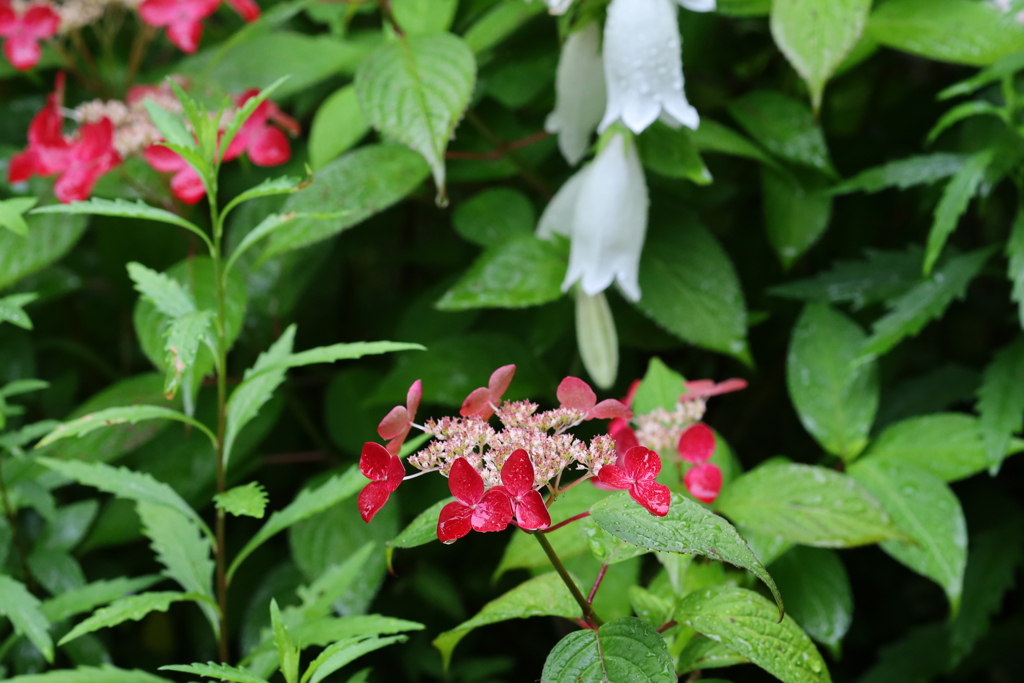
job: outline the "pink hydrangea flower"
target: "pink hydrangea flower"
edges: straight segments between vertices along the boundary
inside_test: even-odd
[[[437,537],[444,543],[449,544],[475,530],[481,532],[503,531],[513,519],[514,513],[511,497],[503,486],[496,486],[486,490],[482,477],[465,458],[458,458],[453,464],[449,473],[449,489],[457,500],[448,504],[441,510],[437,527]]]
[[[387,501],[391,493],[395,491],[404,479],[406,471],[401,459],[391,454],[380,444],[368,442],[363,447],[359,464],[360,470],[371,482],[365,486],[358,496],[358,508],[361,516],[365,522],[369,522]]]
[[[713,463],[704,463],[691,468],[683,478],[688,491],[695,499],[708,504],[714,502],[721,490],[723,482],[723,477],[721,469]]]
[[[34,67],[40,60],[42,52],[40,41],[56,36],[60,23],[60,16],[47,4],[39,3],[29,4],[20,15],[9,3],[0,4],[0,37],[4,37],[3,50],[8,61],[18,70],[25,71]]]
[[[290,143],[281,128],[296,136],[301,132],[301,128],[296,120],[282,112],[278,106],[269,100],[264,100],[244,123],[224,154],[225,160],[233,159],[245,152],[254,164],[265,167],[280,165],[288,161],[291,156]],[[236,103],[239,107],[258,94],[259,90],[251,89],[236,99]],[[280,128],[270,124],[275,122]]]
[[[422,395],[422,384],[420,380],[416,380],[411,386],[407,393],[406,406],[395,406],[382,420],[378,426],[378,433],[380,437],[388,441],[387,450],[394,455],[398,454],[412,426]]]
[[[661,460],[657,453],[640,445],[629,449],[624,456],[622,467],[611,465],[602,467],[599,473],[600,482],[614,489],[628,490],[632,498],[656,516],[665,516],[668,512],[671,499],[671,493],[668,487],[655,481],[661,469]]]
[[[716,446],[716,439],[713,431],[703,422],[698,422],[685,430],[681,433],[677,444],[677,452],[684,461],[697,464],[706,463],[712,456]]]
[[[470,393],[461,406],[460,415],[464,417],[476,417],[483,420],[488,420],[494,413],[497,408],[501,403],[503,395],[512,381],[516,369],[515,365],[507,365],[499,368],[493,372],[489,380],[488,386],[479,388]]]
[[[507,458],[501,469],[501,480],[510,498],[517,523],[522,529],[533,530],[547,528],[551,523],[550,514],[540,493],[534,489],[535,481],[535,469],[526,450],[518,449]]]
[[[165,27],[169,41],[187,54],[194,53],[198,48],[203,29],[202,20],[211,15],[220,4],[220,0],[145,0],[139,8],[139,13],[144,23],[157,27]]]
[[[569,376],[563,379],[557,390],[557,397],[563,407],[581,411],[585,414],[585,419],[606,419],[621,418],[626,419],[632,417],[632,411],[623,403],[615,399],[607,399],[598,403],[596,394],[586,382],[578,378]]]

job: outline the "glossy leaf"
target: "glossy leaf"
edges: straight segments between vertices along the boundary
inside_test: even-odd
[[[191,674],[223,681],[229,681],[237,683],[268,683],[265,679],[255,676],[244,669],[223,664],[210,662],[205,664],[177,665],[171,665],[160,667],[161,670],[165,670]]]
[[[31,197],[16,197],[0,201],[0,226],[9,230],[15,234],[23,237],[28,234],[29,227],[23,215],[37,203],[38,199]]]
[[[154,611],[166,612],[172,603],[187,600],[195,599],[194,596],[178,592],[151,592],[121,598],[104,607],[97,609],[86,619],[76,625],[57,643],[61,646],[83,635],[105,628],[112,627],[130,620],[139,621]]]
[[[960,218],[965,213],[971,199],[977,192],[985,177],[985,173],[995,157],[995,150],[988,149],[971,156],[956,173],[949,182],[935,211],[934,219],[928,239],[924,268],[924,274],[929,274],[937,261],[948,238],[956,228]]]
[[[664,640],[653,627],[642,620],[632,617],[625,617],[606,623],[596,630],[576,631],[563,638],[548,655],[541,677],[541,683],[601,683],[609,681],[634,681],[646,683],[673,683],[677,680],[670,655]]]
[[[959,171],[970,157],[968,155],[945,152],[937,152],[932,154],[907,157],[889,162],[883,165],[865,170],[853,177],[838,184],[831,189],[832,194],[845,194],[855,192],[873,193],[890,188],[904,189],[918,185],[929,184],[954,175]]]
[[[166,359],[167,373],[164,389],[165,398],[173,398],[181,384],[185,372],[190,369],[195,362],[201,344],[207,339],[214,317],[212,311],[194,311],[183,314],[173,321],[167,332],[165,349],[167,353]]]
[[[235,516],[247,516],[261,519],[264,515],[267,502],[267,493],[261,485],[255,481],[248,484],[234,487],[214,496],[214,501],[217,508]]]
[[[364,638],[356,637],[335,643],[324,650],[309,666],[301,679],[302,683],[319,683],[325,678],[363,655],[395,643],[400,643],[408,640],[407,636],[393,636],[385,638],[374,637]]]
[[[827,192],[806,187],[770,169],[762,169],[762,180],[765,222],[769,239],[784,268],[789,269],[797,259],[815,244],[827,228],[832,216],[832,198]]]
[[[167,679],[155,676],[140,670],[129,670],[121,669],[108,665],[97,667],[85,666],[74,669],[59,669],[40,674],[32,674],[12,677],[8,679],[8,683],[170,683]]]
[[[836,177],[821,128],[815,123],[810,109],[806,104],[777,92],[761,90],[750,93],[731,103],[728,111],[747,131],[756,140],[779,159],[818,170],[830,177]]]
[[[43,602],[40,609],[49,622],[58,622],[73,616],[92,611],[96,608],[122,598],[127,594],[143,590],[162,580],[161,576],[150,575],[132,578],[120,577],[113,579],[96,581],[76,589],[62,593]]]
[[[502,243],[531,236],[536,227],[537,219],[534,207],[528,198],[520,192],[507,188],[499,187],[480,192],[458,206],[453,213],[452,220],[455,231],[466,240],[485,248],[494,247]]]
[[[982,435],[985,443],[986,455],[990,468],[997,471],[1010,445],[1013,435],[1021,431],[1024,420],[1024,340],[1019,339],[997,352],[993,360],[985,370],[982,384],[978,391],[978,410]]]
[[[1012,283],[1011,299],[1017,304],[1020,328],[1024,330],[1024,209],[1019,208],[1015,217],[1005,248],[1006,255],[1009,260],[1007,274]]]
[[[358,98],[353,85],[346,85],[332,94],[318,108],[311,124],[309,144],[310,163],[314,171],[318,171],[357,143],[369,132],[370,128],[359,105]]]
[[[23,329],[32,330],[33,326],[31,320],[25,311],[24,307],[38,298],[37,294],[14,294],[0,298],[0,323],[9,322]]]
[[[852,620],[854,603],[851,585],[839,555],[831,550],[798,546],[788,551],[770,565],[772,573],[785,597],[789,616],[815,640],[834,648],[838,646],[849,629]]]
[[[44,656],[48,662],[52,662],[54,655],[53,643],[49,633],[49,623],[40,608],[40,602],[22,583],[8,576],[0,574],[0,614],[8,618],[16,631],[28,638]]]
[[[55,215],[36,215],[29,213],[27,219],[29,230],[27,235],[21,236],[7,230],[0,231],[0,288],[5,288],[25,277],[57,261],[70,251],[85,233],[86,221],[81,215],[70,218]]]
[[[700,670],[728,667],[748,663],[747,659],[731,650],[721,643],[708,637],[698,635],[689,641],[680,654],[677,663],[677,670],[680,674],[684,674]],[[708,679],[701,678],[701,682]]]
[[[686,179],[699,185],[709,185],[713,178],[701,158],[691,130],[685,127],[674,129],[663,123],[657,122],[645,130],[637,139],[638,150],[644,166],[658,174],[671,178]]]

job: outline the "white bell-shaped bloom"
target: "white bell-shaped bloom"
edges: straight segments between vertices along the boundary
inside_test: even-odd
[[[620,120],[635,133],[641,133],[658,118],[675,127],[683,125],[695,130],[699,124],[698,112],[687,102],[683,89],[681,42],[677,21],[677,8],[673,0],[613,0],[608,8],[604,34],[604,64],[608,95],[607,109],[598,130],[603,131],[613,123]]]
[[[677,0],[678,4],[679,4],[686,9],[696,12],[710,12],[716,10],[716,0]]]
[[[573,1],[574,0],[544,0],[549,9],[549,13],[553,15],[561,15],[565,13]],[[686,0],[690,2],[696,1],[697,2],[701,2],[704,0]]]
[[[555,233],[568,236],[571,240],[569,264],[562,288],[565,292],[578,281],[584,294],[594,297],[616,281],[625,297],[633,301],[639,300],[641,295],[638,280],[639,263],[646,230],[649,200],[646,183],[635,145],[626,143],[625,136],[620,133],[612,138],[594,161],[567,181],[548,205],[538,225],[538,235],[546,238]]]
[[[600,32],[597,23],[593,22],[581,30],[573,33],[568,37],[562,49],[556,74],[556,107],[547,119],[545,127],[549,133],[558,133],[558,143],[561,153],[572,166],[580,162],[587,152],[592,134],[601,120],[606,104],[606,94],[605,79],[600,51]]]

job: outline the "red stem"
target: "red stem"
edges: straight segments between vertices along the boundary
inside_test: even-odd
[[[544,534],[549,533],[577,520],[584,518],[590,515],[589,510],[569,518],[553,526],[544,529],[538,530],[538,533],[542,533]]]
[[[587,603],[593,604],[597,592],[604,578],[609,565],[606,561],[601,567],[590,592],[587,599]]]

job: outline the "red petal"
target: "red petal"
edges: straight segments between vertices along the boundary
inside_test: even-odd
[[[468,534],[472,528],[471,520],[474,512],[470,507],[458,502],[453,502],[446,505],[442,510],[439,516],[437,528],[437,537],[444,543],[448,544]]]
[[[640,446],[635,432],[625,419],[619,418],[611,421],[609,425],[608,432],[615,442],[616,452],[621,456],[632,447]]]
[[[192,167],[186,167],[179,171],[172,177],[171,184],[172,191],[176,197],[187,204],[192,205],[197,203],[206,195],[206,189],[198,173]]]
[[[485,487],[482,477],[465,458],[460,457],[452,464],[449,474],[449,487],[452,494],[460,501],[467,505],[474,505],[479,502],[484,494]]]
[[[404,432],[407,433],[409,424],[412,421],[408,411],[404,406],[396,406],[385,416],[379,424],[377,429],[378,433],[382,439],[388,440],[396,438]]]
[[[509,386],[514,376],[516,367],[513,363],[499,368],[493,372],[489,379],[488,388],[490,395],[490,401],[496,406],[500,404],[503,395]]]
[[[712,430],[705,423],[696,423],[687,429],[681,434],[677,444],[677,450],[682,459],[688,462],[699,464],[705,462],[711,458],[716,446],[716,439]]]
[[[182,157],[170,149],[164,146],[155,144],[148,147],[143,151],[143,156],[146,161],[151,167],[160,172],[169,173],[173,173],[188,167],[188,165]]]
[[[19,29],[19,23],[17,15],[13,8],[8,4],[0,4],[0,36],[6,37],[11,35]]]
[[[252,137],[247,148],[249,158],[255,165],[263,167],[276,166],[287,162],[291,155],[290,143],[284,133],[278,128],[271,126],[267,126]]]
[[[420,380],[416,380],[410,387],[407,393],[407,400],[406,407],[410,415],[410,421],[414,421],[422,396],[422,383]]]
[[[626,395],[622,401],[626,406],[631,407],[636,393],[639,388],[641,384],[641,380],[637,379],[632,382],[628,390]]]
[[[684,477],[684,482],[690,494],[699,501],[706,503],[712,503],[717,497],[721,490],[723,479],[721,470],[716,464],[706,463],[691,468]]]
[[[404,464],[401,459],[396,455],[391,455],[388,465],[386,479],[391,492],[397,489],[404,479],[406,472]]]
[[[518,498],[533,490],[535,477],[534,467],[526,450],[522,449],[517,449],[507,458],[501,469],[501,480],[511,496]]]
[[[589,385],[581,379],[570,376],[563,379],[557,389],[556,395],[562,406],[576,410],[589,411],[596,406],[596,395]]]
[[[686,399],[708,397],[745,389],[748,385],[745,379],[733,378],[717,384],[712,380],[696,380],[684,383],[685,391],[683,397]]]
[[[53,9],[45,5],[30,5],[24,14],[21,21],[26,33],[37,39],[48,39],[56,34],[60,24],[60,17]]]
[[[146,0],[139,7],[139,13],[142,20],[147,24],[153,26],[167,26],[179,19],[182,15],[179,2],[176,0]]]
[[[665,516],[668,512],[671,500],[671,492],[668,487],[653,481],[636,482],[630,489],[630,495],[651,513],[657,516]]]
[[[41,57],[41,49],[36,38],[24,35],[18,35],[7,39],[3,46],[4,54],[13,67],[21,71],[27,71],[36,65]]]
[[[513,518],[514,514],[511,500],[506,490],[500,486],[496,486],[486,492],[473,511],[471,522],[472,528],[479,532],[490,532],[504,530]]]
[[[389,498],[390,492],[386,482],[379,481],[375,481],[366,485],[360,493],[357,500],[358,508],[361,516],[364,522],[370,522],[377,512],[382,508]]]
[[[631,410],[623,403],[615,399],[607,399],[602,401],[595,406],[589,412],[588,418],[593,419],[631,418],[633,414]]]
[[[633,484],[631,480],[622,469],[614,465],[608,465],[601,468],[598,474],[598,478],[601,483],[612,488],[621,490],[629,488]]]
[[[259,18],[260,14],[260,7],[252,0],[227,0],[228,4],[247,22],[252,22]]]
[[[36,156],[33,149],[30,148],[22,152],[15,154],[9,159],[8,166],[8,182],[15,183],[26,181],[36,173]]]
[[[522,497],[516,508],[516,518],[520,527],[530,530],[547,528],[551,523],[550,514],[539,491],[531,491]]]
[[[100,174],[96,173],[93,169],[78,166],[70,169],[61,174],[54,185],[54,194],[61,203],[68,203],[87,200]]]
[[[655,479],[661,470],[661,461],[659,455],[655,452],[640,445],[629,449],[625,454],[623,461],[625,472],[633,479],[637,481],[650,481]]]
[[[482,387],[472,391],[464,401],[460,409],[460,415],[464,417],[469,417],[474,416],[485,420],[489,418],[494,412],[490,405],[490,394],[487,388]]]
[[[360,470],[364,476],[373,481],[384,481],[387,479],[392,456],[384,447],[377,443],[373,442],[366,442],[363,446],[359,463]]]
[[[187,54],[192,54],[197,50],[202,33],[203,27],[201,22],[197,20],[178,20],[168,25],[166,30],[168,39],[173,44]]]
[[[113,147],[113,123],[107,118],[103,118],[99,122],[83,125],[79,130],[79,139],[73,146],[71,152],[73,163],[88,165],[103,164],[105,159],[112,153],[116,153]]]

